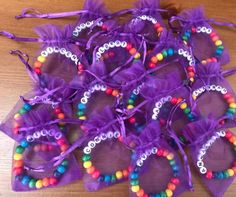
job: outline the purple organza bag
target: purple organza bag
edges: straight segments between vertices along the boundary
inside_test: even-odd
[[[197,116],[203,117],[207,117],[211,116],[217,119],[221,118],[221,124],[230,124],[235,117],[236,109],[235,100],[236,96],[232,88],[224,77],[232,74],[236,71],[233,69],[226,71],[222,71],[219,63],[210,63],[206,65],[199,64],[197,68],[197,78],[195,82],[192,87],[191,93],[194,101],[192,107],[193,111],[199,115]]]
[[[183,166],[188,163],[182,163],[181,159],[178,155],[178,152],[170,147],[161,133],[159,126],[156,122],[152,121],[145,128],[139,137],[131,136],[127,139],[129,143],[132,142],[136,145],[134,154],[132,158],[132,163],[130,177],[129,182],[131,191],[130,196],[162,196],[177,196],[184,192],[192,187],[190,173],[185,170],[187,166]]]
[[[225,64],[229,62],[229,55],[227,50],[217,34],[210,24],[211,23],[221,25],[229,26],[233,26],[232,24],[215,22],[214,19],[207,19],[204,15],[204,11],[202,7],[198,7],[200,8],[195,8],[182,11],[177,17],[173,16],[171,20],[172,22],[177,20],[180,24],[180,30],[181,40],[188,46],[192,48],[194,56],[197,60],[203,64],[206,64],[210,62],[220,62],[221,64]]]
[[[220,121],[210,118],[205,118],[198,121],[188,124],[185,128],[183,132],[186,139],[190,142],[189,146],[190,150],[190,154],[192,158],[195,168],[198,172],[203,182],[210,192],[212,196],[219,197],[223,196],[227,189],[232,183],[235,177],[236,170],[235,155],[235,141],[236,137],[226,128],[222,127],[218,122]]]
[[[190,82],[191,84],[194,80],[195,76],[195,59],[193,55],[192,54],[191,49],[184,45],[178,39],[174,38],[171,32],[169,32],[169,33],[162,37],[158,44],[156,46],[152,51],[147,54],[145,64],[146,68],[149,69],[149,73],[156,76],[161,75],[167,74],[170,72],[174,72],[178,73],[179,76],[180,74],[182,80],[186,80]]]
[[[41,126],[39,124],[36,128],[27,127],[27,134],[22,138],[18,140],[19,144],[14,148],[12,174],[13,172],[12,181],[12,189],[15,191],[30,191],[64,185],[68,184],[78,179],[82,178],[81,169],[77,163],[76,159],[72,153],[60,160],[60,155],[66,151],[69,147],[69,143],[59,127],[55,125],[45,123],[45,124]]]
[[[135,8],[131,10],[132,12],[132,17],[129,22],[125,25],[125,32],[132,32],[133,34],[137,34],[145,37],[145,39],[149,44],[153,44],[159,41],[159,39],[164,35],[162,34],[166,34],[167,29],[166,28],[163,20],[160,13],[163,12],[167,12],[167,10],[160,9],[160,2],[155,0],[139,0],[139,1],[135,3]]]

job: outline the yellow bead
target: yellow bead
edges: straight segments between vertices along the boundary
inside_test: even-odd
[[[230,106],[230,108],[236,108],[236,103],[232,103],[228,106]]]
[[[136,53],[134,57],[135,59],[139,59],[141,57],[140,53]]]
[[[205,61],[204,59],[201,63],[204,65],[208,64],[207,63],[206,59]]]
[[[129,105],[128,104],[127,109],[133,109],[135,107],[133,105]]]
[[[188,79],[192,82],[194,82],[194,78],[190,77],[192,78]]]
[[[167,159],[170,160],[172,160],[174,158],[174,154],[172,153],[171,153],[167,155]]]
[[[38,180],[35,185],[37,189],[39,189],[43,187],[43,181],[42,180]]]
[[[40,55],[37,59],[39,62],[44,63],[46,59],[45,57],[41,56]]]
[[[181,109],[186,109],[187,107],[187,103],[182,103],[180,106]]]
[[[88,169],[89,168],[92,166],[92,162],[91,161],[87,161],[83,163],[84,168]]]
[[[234,146],[236,146],[236,141],[233,142]]]
[[[217,40],[215,43],[216,46],[218,46],[222,45],[222,41],[221,40]]]
[[[198,98],[196,96],[192,95],[193,99],[196,100]]]
[[[229,175],[229,176],[233,177],[231,176],[234,176],[234,171],[232,169],[228,169],[227,172]]]
[[[173,196],[173,192],[171,190],[167,189],[166,192],[167,197],[172,197]]]
[[[15,153],[13,157],[14,159],[14,160],[18,161],[23,159],[23,155],[21,154]]]
[[[116,173],[116,177],[118,180],[123,178],[123,173],[121,171],[117,171]]]
[[[16,120],[20,118],[20,114],[18,113],[14,115],[14,119]]]
[[[137,185],[138,186],[133,186],[131,187],[131,191],[135,193],[139,191],[140,189],[141,188]]]
[[[86,120],[86,116],[80,116],[79,119],[82,120]]]
[[[158,53],[157,56],[156,56],[159,61],[163,60],[163,55],[160,53]]]

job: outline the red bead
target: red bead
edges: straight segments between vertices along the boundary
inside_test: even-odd
[[[43,151],[47,151],[48,149],[48,145],[44,144],[41,145],[41,150]]]
[[[48,145],[48,150],[51,151],[54,149],[54,146],[50,145]]]
[[[149,68],[155,68],[156,66],[157,65],[151,62],[149,64]]]
[[[64,145],[65,144],[66,144],[65,140],[66,139],[62,138],[58,140],[57,139],[57,144],[60,146]]]
[[[132,170],[132,166],[129,166],[128,169],[129,172],[133,171]]]
[[[225,120],[221,120],[219,123],[220,125],[224,125],[225,124]]]
[[[121,142],[123,141],[123,137],[121,136],[117,139]]]
[[[232,133],[229,131],[228,132],[227,130],[226,135],[225,137],[228,139],[230,139],[232,137]]]
[[[93,178],[96,179],[100,176],[100,172],[99,171],[95,171],[92,175]]]
[[[133,124],[136,122],[136,121],[135,117],[131,117],[129,120],[130,123]]]
[[[214,37],[217,36],[216,32],[212,32],[210,35],[210,37]]]
[[[157,23],[153,26],[157,29],[162,26],[158,23]]]
[[[207,171],[206,176],[207,179],[212,179],[213,176],[212,171]]]
[[[162,118],[160,120],[160,124],[161,126],[165,126],[166,124],[166,120]]]
[[[41,74],[41,69],[39,68],[34,68],[34,70],[37,74]]]
[[[104,59],[108,59],[109,58],[109,54],[107,53],[104,54]]]
[[[48,179],[50,180],[49,181],[50,185],[55,185],[59,182],[58,181],[56,178],[52,177]]]
[[[226,100],[230,98],[231,96],[231,94],[227,93],[223,96],[225,98],[223,99],[227,99]]]
[[[23,174],[23,168],[14,168],[13,170],[13,174],[16,176]]]
[[[109,54],[107,54],[111,57],[114,57],[115,55],[115,53],[113,52],[109,52]]]
[[[158,149],[157,154],[157,156],[162,156],[164,152],[162,149]]]
[[[128,43],[126,47],[127,50],[130,50],[132,47],[132,45]]]
[[[234,161],[233,166],[236,167],[236,162],[235,163]]]
[[[19,134],[19,128],[15,128],[14,127],[13,132],[15,135]]]
[[[107,94],[112,94],[113,90],[111,88],[107,88],[106,91]]]
[[[179,180],[178,178],[172,178],[171,181],[173,184],[178,185],[180,181]]]
[[[103,30],[107,30],[107,26],[103,24],[102,27]]]
[[[218,61],[214,56],[212,59],[212,62],[218,62]]]
[[[61,109],[59,108],[55,108],[54,112],[57,114],[60,114],[61,113]]]
[[[178,99],[174,97],[171,99],[171,103],[174,105],[177,104]]]
[[[194,72],[194,67],[192,66],[188,66],[187,69],[187,71],[192,72]]]
[[[196,28],[193,27],[192,30],[193,34],[194,33],[196,32]]]

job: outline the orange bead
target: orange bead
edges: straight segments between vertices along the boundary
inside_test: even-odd
[[[169,189],[173,191],[177,188],[176,187],[175,184],[171,183],[169,183],[167,187]]]
[[[113,90],[112,92],[112,96],[116,97],[117,96],[119,95],[119,91],[117,90]]]
[[[231,97],[232,98],[230,98],[226,101],[230,104],[231,103],[235,103],[235,99]]]
[[[233,142],[236,141],[236,137],[235,136],[231,136],[229,140],[231,143],[235,143]]]
[[[23,160],[17,160],[19,161],[14,161],[13,167],[16,168],[22,167],[24,165]]]
[[[42,181],[42,183],[44,187],[48,187],[50,183],[49,180],[49,178],[45,177],[47,178],[43,178]]]
[[[59,119],[64,119],[65,117],[64,113],[59,113],[58,116]]]
[[[190,72],[188,73],[189,77],[194,77],[195,75],[195,73],[194,72]]]
[[[129,50],[129,52],[131,55],[135,55],[137,51],[135,48],[133,48]]]
[[[155,56],[151,58],[151,62],[155,64],[159,61],[158,60],[156,56]]]
[[[66,144],[65,144],[61,146],[61,151],[64,152],[68,149],[69,146]]]
[[[236,167],[232,167],[232,169],[236,175]]]
[[[163,31],[163,27],[159,27],[157,30],[158,33]]]
[[[95,170],[95,168],[96,167],[92,166],[91,167],[86,169],[86,172],[89,174],[93,174]]]
[[[178,98],[177,100],[177,104],[181,102],[182,102],[183,99],[182,98]]]
[[[139,197],[143,197],[144,193],[144,191],[145,190],[141,189],[135,194]]]
[[[125,178],[129,176],[129,174],[128,170],[123,170],[123,175]]]
[[[169,151],[165,150],[164,149],[163,156],[166,157],[169,153]]]
[[[38,61],[37,60],[34,64],[34,67],[37,68],[41,68],[42,67],[42,63]]]
[[[218,39],[219,41],[219,37],[218,36],[214,36],[212,39],[213,42],[217,41]]]

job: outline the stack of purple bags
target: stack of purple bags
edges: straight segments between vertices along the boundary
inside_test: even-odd
[[[21,38],[3,30],[0,34],[16,41],[38,42],[41,48],[35,59],[34,64],[30,65],[28,56],[17,50],[11,52],[19,56],[33,82],[33,90],[22,97],[0,126],[2,131],[17,142],[13,152],[12,187],[14,191],[30,191],[64,185],[82,178],[87,191],[95,191],[129,180],[130,197],[166,197],[177,196],[186,191],[193,191],[191,172],[195,170],[212,196],[221,197],[234,180],[236,173],[236,137],[229,129],[236,126],[236,95],[224,77],[234,74],[235,70],[222,71],[222,65],[229,63],[229,54],[222,41],[210,24],[214,24],[235,27],[233,23],[221,23],[205,18],[203,9],[196,8],[174,15],[171,9],[161,9],[158,0],[139,0],[134,7],[111,14],[100,0],[86,0],[83,10],[72,12],[52,14],[43,14],[31,9],[25,10],[16,18],[57,18],[78,15],[77,22],[62,27],[47,25],[35,28],[39,38]],[[77,149],[82,152],[79,159],[74,156]],[[168,16],[168,25],[166,18],[162,16]]]

